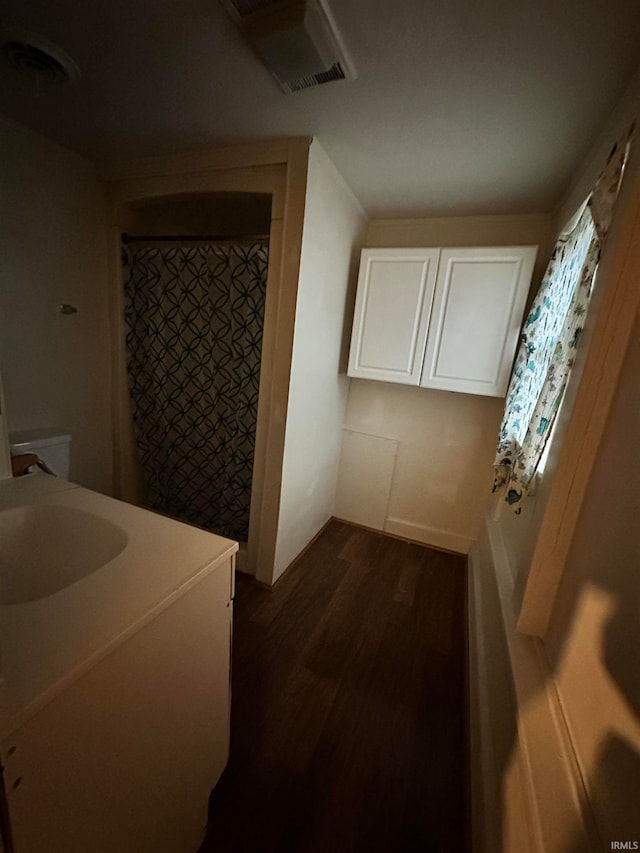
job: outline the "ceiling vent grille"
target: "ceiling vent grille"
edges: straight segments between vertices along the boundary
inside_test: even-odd
[[[248,40],[285,93],[297,92],[339,80],[355,79],[356,75],[332,16],[325,0],[222,0],[224,5],[237,22]]]
[[[37,80],[56,83],[66,83],[80,79],[80,71],[75,62],[60,48],[40,36],[17,29],[8,29],[0,32],[0,43],[2,52],[6,59],[16,68],[22,72],[33,75]]]
[[[336,62],[326,71],[316,73],[310,76],[306,76],[293,81],[282,84],[287,92],[294,92],[320,85],[337,80],[346,79],[345,73],[339,62]]]

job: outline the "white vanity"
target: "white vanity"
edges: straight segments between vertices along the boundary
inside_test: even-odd
[[[15,479],[0,480],[0,651],[0,750],[9,820],[16,853],[195,853],[206,829],[208,796],[227,762],[229,741],[231,607],[236,543],[42,474]]]

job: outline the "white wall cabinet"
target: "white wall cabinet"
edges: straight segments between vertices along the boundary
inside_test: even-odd
[[[537,250],[536,246],[444,249],[366,249],[362,252],[348,372],[350,376],[488,396],[505,396]]]
[[[363,249],[361,257],[349,367],[349,375],[392,382],[415,385],[419,384],[422,368],[437,271],[439,249]]]

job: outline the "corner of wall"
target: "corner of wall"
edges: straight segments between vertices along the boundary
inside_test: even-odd
[[[338,468],[342,427],[348,390],[348,381],[341,369],[344,359],[345,321],[357,263],[354,259],[364,232],[366,213],[316,138],[312,142],[309,155],[291,367],[274,575],[273,582],[279,577],[332,515]]]
[[[349,197],[353,203],[358,209],[365,222],[368,222],[369,218],[363,205],[330,158],[326,150],[317,137],[312,137],[310,141],[310,161],[313,157],[314,167],[319,164],[327,177],[331,176],[341,187],[345,195]]]

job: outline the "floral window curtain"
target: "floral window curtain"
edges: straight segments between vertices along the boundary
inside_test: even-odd
[[[519,513],[536,472],[562,400],[578,347],[591,294],[595,272],[618,192],[632,132],[612,150],[607,164],[588,200],[568,231],[560,235],[555,245],[539,291],[526,318],[506,400],[506,406],[500,430],[495,463],[494,491],[504,488],[504,500]]]

